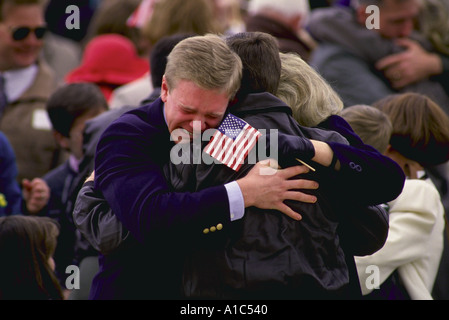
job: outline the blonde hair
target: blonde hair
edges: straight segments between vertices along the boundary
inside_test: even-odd
[[[292,53],[280,53],[281,63],[281,74],[280,81],[276,96],[282,100],[292,108],[293,116],[300,125],[311,127],[317,125],[331,115],[338,114],[343,108],[343,103],[338,94],[332,88],[323,77],[304,61],[299,55]]]
[[[345,108],[341,111],[340,116],[344,118],[350,125],[354,131],[361,139],[366,144],[372,146],[381,153],[383,153],[387,150],[393,129],[392,123],[387,115],[381,111],[371,106],[365,105],[356,105]]]
[[[186,80],[191,81],[203,89],[212,90],[217,90],[228,94],[229,98],[233,97],[236,93],[240,86],[242,74],[242,62],[238,55],[229,48],[224,40],[217,35],[210,34],[203,36],[198,36],[187,38],[176,45],[167,58],[167,65],[165,71],[165,78],[167,82],[169,91],[175,88],[179,80]]]

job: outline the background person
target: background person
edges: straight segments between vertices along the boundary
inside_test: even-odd
[[[0,266],[0,299],[5,300],[63,300],[62,292],[57,279],[54,273],[55,264],[53,260],[53,254],[56,247],[58,232],[59,232],[57,224],[48,217],[40,217],[17,215],[0,218],[0,255],[2,259]]]

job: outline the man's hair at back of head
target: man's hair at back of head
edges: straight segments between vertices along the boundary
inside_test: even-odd
[[[177,82],[181,80],[191,81],[202,89],[211,90],[217,90],[228,95],[230,99],[234,96],[240,86],[242,74],[242,64],[240,59],[237,54],[228,47],[223,39],[216,35],[209,34],[204,36],[197,36],[188,38],[178,43],[168,57],[165,75],[169,91],[176,88]]]
[[[42,7],[44,9],[47,4],[48,0],[0,0],[0,21],[3,21],[5,17],[4,14],[5,14],[4,10],[5,6],[16,7],[16,6],[29,5],[38,5]],[[44,15],[44,10],[43,13]]]
[[[387,150],[393,128],[392,124],[388,116],[381,111],[371,106],[365,105],[356,105],[345,108],[341,111],[340,116],[344,118],[350,125],[354,131],[361,139],[364,143],[373,147],[381,153],[383,153]]]
[[[242,61],[243,71],[241,86],[238,95],[243,96],[250,93],[268,92],[274,95],[277,91],[279,84],[281,69],[281,61],[279,55],[279,50],[277,42],[275,38],[268,34],[260,32],[244,32],[227,37],[226,42],[231,49],[236,52]]]
[[[151,50],[150,57],[150,61],[151,79],[153,88],[161,87],[162,83],[162,78],[164,74],[167,63],[167,58],[170,53],[177,44],[181,41],[185,39],[197,35],[193,34],[174,34],[176,35],[168,36],[164,37],[157,42]]]
[[[48,114],[54,130],[66,137],[69,137],[69,133],[76,119],[90,111],[95,111],[101,109],[108,109],[108,104],[102,92],[97,85],[90,83],[70,83],[58,88],[50,97],[46,106]]]

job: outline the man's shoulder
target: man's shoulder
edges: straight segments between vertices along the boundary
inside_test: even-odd
[[[159,98],[153,102],[139,107],[133,108],[121,114],[117,119],[113,121],[111,125],[126,126],[142,128],[158,128],[165,124],[163,112],[163,103]]]
[[[163,102],[159,99],[155,101],[155,102],[135,108],[124,113],[112,122],[104,131],[100,140],[104,140],[105,136],[109,138],[110,142],[115,143],[114,141],[120,140],[128,138],[134,141],[141,140],[147,143],[154,143],[160,140],[162,136],[169,133],[166,124],[163,113]]]

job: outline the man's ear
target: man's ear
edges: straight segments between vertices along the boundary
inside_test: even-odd
[[[166,79],[164,74],[162,79],[161,90],[161,95],[160,93],[161,100],[165,103],[167,101],[168,91],[168,87]]]
[[[388,144],[386,148],[382,153],[382,154],[386,156],[387,155],[392,151],[392,147],[391,144]]]
[[[64,136],[60,133],[56,131],[53,131],[53,134],[58,144],[64,149],[69,149],[69,138],[68,138]]]

